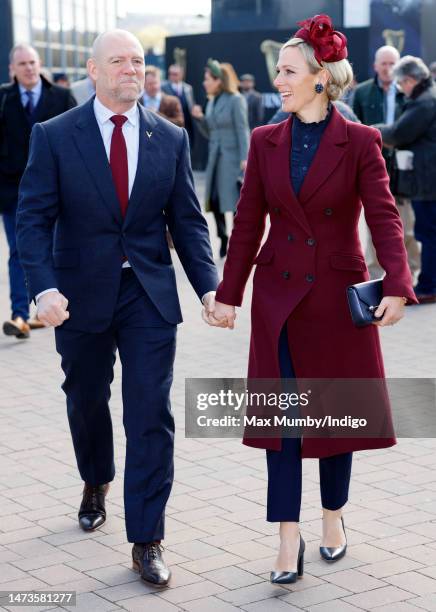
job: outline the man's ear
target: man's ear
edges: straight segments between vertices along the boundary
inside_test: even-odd
[[[97,68],[95,60],[93,58],[89,58],[87,61],[87,70],[89,75],[92,79],[94,81],[96,80],[97,72]]]

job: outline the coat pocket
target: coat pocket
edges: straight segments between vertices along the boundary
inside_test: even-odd
[[[53,252],[53,256],[54,268],[74,268],[79,266],[80,258],[80,254],[79,249],[61,249]]]
[[[261,248],[253,263],[257,265],[266,265],[271,263],[274,257],[274,251],[269,245]]]
[[[358,255],[346,254],[333,254],[330,258],[330,263],[332,267],[339,270],[362,271],[366,271],[366,264],[364,258]]]

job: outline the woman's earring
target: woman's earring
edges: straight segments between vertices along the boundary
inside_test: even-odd
[[[323,87],[322,83],[318,83],[315,85],[315,89],[316,93],[321,94],[324,90],[324,85]]]

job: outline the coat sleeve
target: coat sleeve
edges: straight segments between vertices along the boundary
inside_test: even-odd
[[[248,279],[265,230],[265,222],[267,211],[267,205],[260,170],[256,148],[256,130],[253,130],[244,180],[235,218],[223,274],[223,279],[218,288],[215,298],[220,302],[228,305],[241,306],[245,287]]]
[[[395,201],[389,189],[389,179],[381,152],[381,136],[375,129],[370,128],[370,135],[367,145],[362,152],[359,165],[358,187],[364,210],[365,218],[369,227],[376,252],[377,257],[386,274],[383,280],[383,296],[391,296],[406,297],[410,303],[418,303],[413,290],[411,274],[408,265],[406,249],[404,245],[403,226]]]
[[[390,145],[398,147],[402,147],[410,145],[423,136],[424,136],[431,124],[435,118],[435,104],[432,100],[425,103],[409,105],[411,106],[405,109],[398,119],[392,125],[377,124],[373,126],[380,130],[382,137],[384,143]]]
[[[218,282],[218,277],[212,254],[207,223],[202,213],[195,191],[190,161],[189,142],[187,131],[183,128],[183,133],[179,150],[175,182],[172,192],[165,208],[168,227],[177,253],[189,280],[200,300],[205,293],[216,290]]]
[[[25,274],[28,292],[30,300],[43,291],[57,286],[52,257],[53,228],[59,212],[59,199],[56,163],[49,142],[46,130],[42,124],[36,123],[32,129],[28,162],[20,184],[18,201],[16,230],[17,234],[17,246],[21,264]]]
[[[247,103],[244,97],[240,95],[234,95],[232,103],[232,114],[234,127],[239,146],[240,161],[245,161],[247,158],[249,143],[249,134],[250,134],[248,122],[248,114]]]
[[[77,106],[77,102],[74,96],[73,95],[70,91],[66,92],[68,93],[67,101],[66,110],[68,110]]]

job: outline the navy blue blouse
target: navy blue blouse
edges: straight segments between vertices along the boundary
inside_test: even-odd
[[[294,192],[298,196],[301,187],[318,148],[323,133],[329,121],[331,114],[331,105],[329,111],[325,119],[319,122],[305,123],[300,120],[295,113],[293,116],[292,127],[292,136],[291,157],[290,161],[291,169],[291,180]]]

